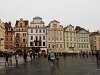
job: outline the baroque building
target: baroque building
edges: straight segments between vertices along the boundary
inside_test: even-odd
[[[90,46],[89,33],[90,35],[89,31],[85,30],[85,29],[78,26],[76,26],[75,31],[76,29],[77,39],[78,39],[77,42],[77,46],[79,51],[88,51],[89,52],[91,50]]]
[[[51,21],[47,27],[47,45],[48,51],[61,52],[64,50],[64,45],[63,32],[63,26],[59,24],[61,23],[55,20],[52,21]]]
[[[14,36],[13,27],[11,26],[11,22],[6,23],[8,22],[4,23],[5,25],[5,45],[4,45],[6,50],[13,50],[14,44]]]
[[[74,28],[74,26],[72,26],[71,24],[69,25],[68,26],[64,28],[64,47],[66,52],[76,52],[77,50],[77,39],[76,32]]]
[[[5,50],[4,47],[5,33],[5,29],[4,22],[3,23],[0,19],[0,51],[4,51]]]
[[[91,49],[92,51],[99,50],[100,50],[100,32],[98,31],[96,32],[94,32],[90,33],[90,41]]]
[[[30,22],[30,26],[28,28],[28,45],[29,49],[34,51],[35,52],[47,52],[47,27],[45,26],[43,20],[42,22],[42,18],[37,16],[38,17],[34,17],[33,19],[34,20]]]
[[[15,48],[14,46],[15,50],[22,50],[27,49],[27,30],[28,24],[28,20],[24,20],[21,18],[20,20],[16,20],[16,23],[14,28],[14,32],[15,36],[14,34],[15,41],[14,44]]]

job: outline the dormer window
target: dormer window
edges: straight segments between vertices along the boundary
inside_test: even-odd
[[[20,23],[20,27],[22,27],[22,23]]]
[[[11,31],[11,28],[8,28],[8,31]]]

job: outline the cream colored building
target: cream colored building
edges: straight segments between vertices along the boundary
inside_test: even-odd
[[[49,23],[49,26],[47,26],[47,45],[48,51],[51,51],[60,52],[64,51],[64,45],[63,32],[63,26],[59,24],[61,23],[55,20],[52,21]]]
[[[77,50],[77,41],[76,32],[74,28],[74,26],[72,26],[71,24],[69,25],[68,26],[64,28],[64,47],[66,52],[76,52]]]
[[[23,20],[23,18],[19,19],[21,20],[16,20],[16,23],[14,29],[14,36],[15,40],[14,44],[15,48],[14,46],[15,50],[22,50],[27,49],[27,30],[28,24],[28,20]]]
[[[100,50],[100,32],[98,31],[96,32],[92,32],[90,35],[90,42],[91,50],[95,51],[96,50]]]
[[[5,34],[5,30],[4,21],[3,23],[0,19],[0,51],[6,50],[4,48],[4,42]]]

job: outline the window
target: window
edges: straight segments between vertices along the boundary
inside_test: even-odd
[[[12,41],[12,37],[10,40]]]
[[[68,35],[68,32],[66,32],[66,35]]]
[[[20,23],[20,27],[22,27],[22,23]]]
[[[70,43],[70,47],[72,47],[72,43]]]
[[[23,42],[25,42],[25,39],[23,39]]]
[[[56,40],[58,40],[58,36],[57,35]]]
[[[39,33],[41,33],[41,29],[40,28]]]
[[[88,45],[87,43],[87,47],[88,49]]]
[[[48,44],[48,48],[50,48],[50,44]]]
[[[74,41],[76,41],[75,37],[74,36]]]
[[[8,38],[6,38],[6,41],[8,41]]]
[[[66,37],[66,38],[68,42],[68,37]]]
[[[38,37],[36,35],[36,40],[38,40]]]
[[[76,43],[74,43],[74,47],[76,47]]]
[[[52,37],[52,40],[54,40],[54,37]]]
[[[31,33],[33,33],[33,29],[31,29]]]
[[[36,33],[38,33],[38,29],[36,29]]]
[[[23,33],[23,37],[26,36],[26,33]]]
[[[62,48],[62,44],[60,44],[60,48]]]
[[[45,42],[43,42],[43,46],[45,46]]]
[[[30,42],[30,46],[33,46],[33,42]]]
[[[80,45],[79,43],[79,47],[80,49]]]
[[[10,48],[12,48],[12,42],[10,42]]]
[[[58,44],[56,44],[56,48],[58,48]]]
[[[33,36],[31,36],[31,40],[33,40]]]
[[[43,36],[43,40],[45,40],[45,36]]]
[[[62,40],[62,37],[60,37],[60,40]]]
[[[43,33],[45,33],[45,30],[43,30]]]
[[[72,33],[69,34],[72,36]]]
[[[8,33],[5,34],[8,35]]]
[[[35,42],[35,46],[38,46],[37,42]]]
[[[12,31],[11,34],[12,36]]]
[[[39,40],[41,40],[41,36],[39,36]]]
[[[19,47],[19,44],[16,44],[16,47]]]
[[[41,42],[39,42],[39,46],[41,46]]]
[[[69,43],[67,43],[67,47],[69,47]]]
[[[72,41],[72,37],[71,36],[70,41]]]
[[[8,42],[6,42],[6,48],[8,48]]]

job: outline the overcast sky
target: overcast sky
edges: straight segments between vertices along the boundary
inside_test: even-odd
[[[86,29],[90,29],[88,30],[93,31],[100,30],[100,0],[0,0],[0,17],[2,21],[11,21],[14,27],[14,25],[16,20],[19,20],[21,18],[31,21],[32,21],[32,18],[36,17],[34,16],[39,16],[43,18],[44,23],[45,21],[45,25],[46,25],[51,21],[55,19],[56,20],[60,22],[60,24],[64,26],[64,27],[70,24],[74,25],[72,26],[76,26],[78,25]]]

